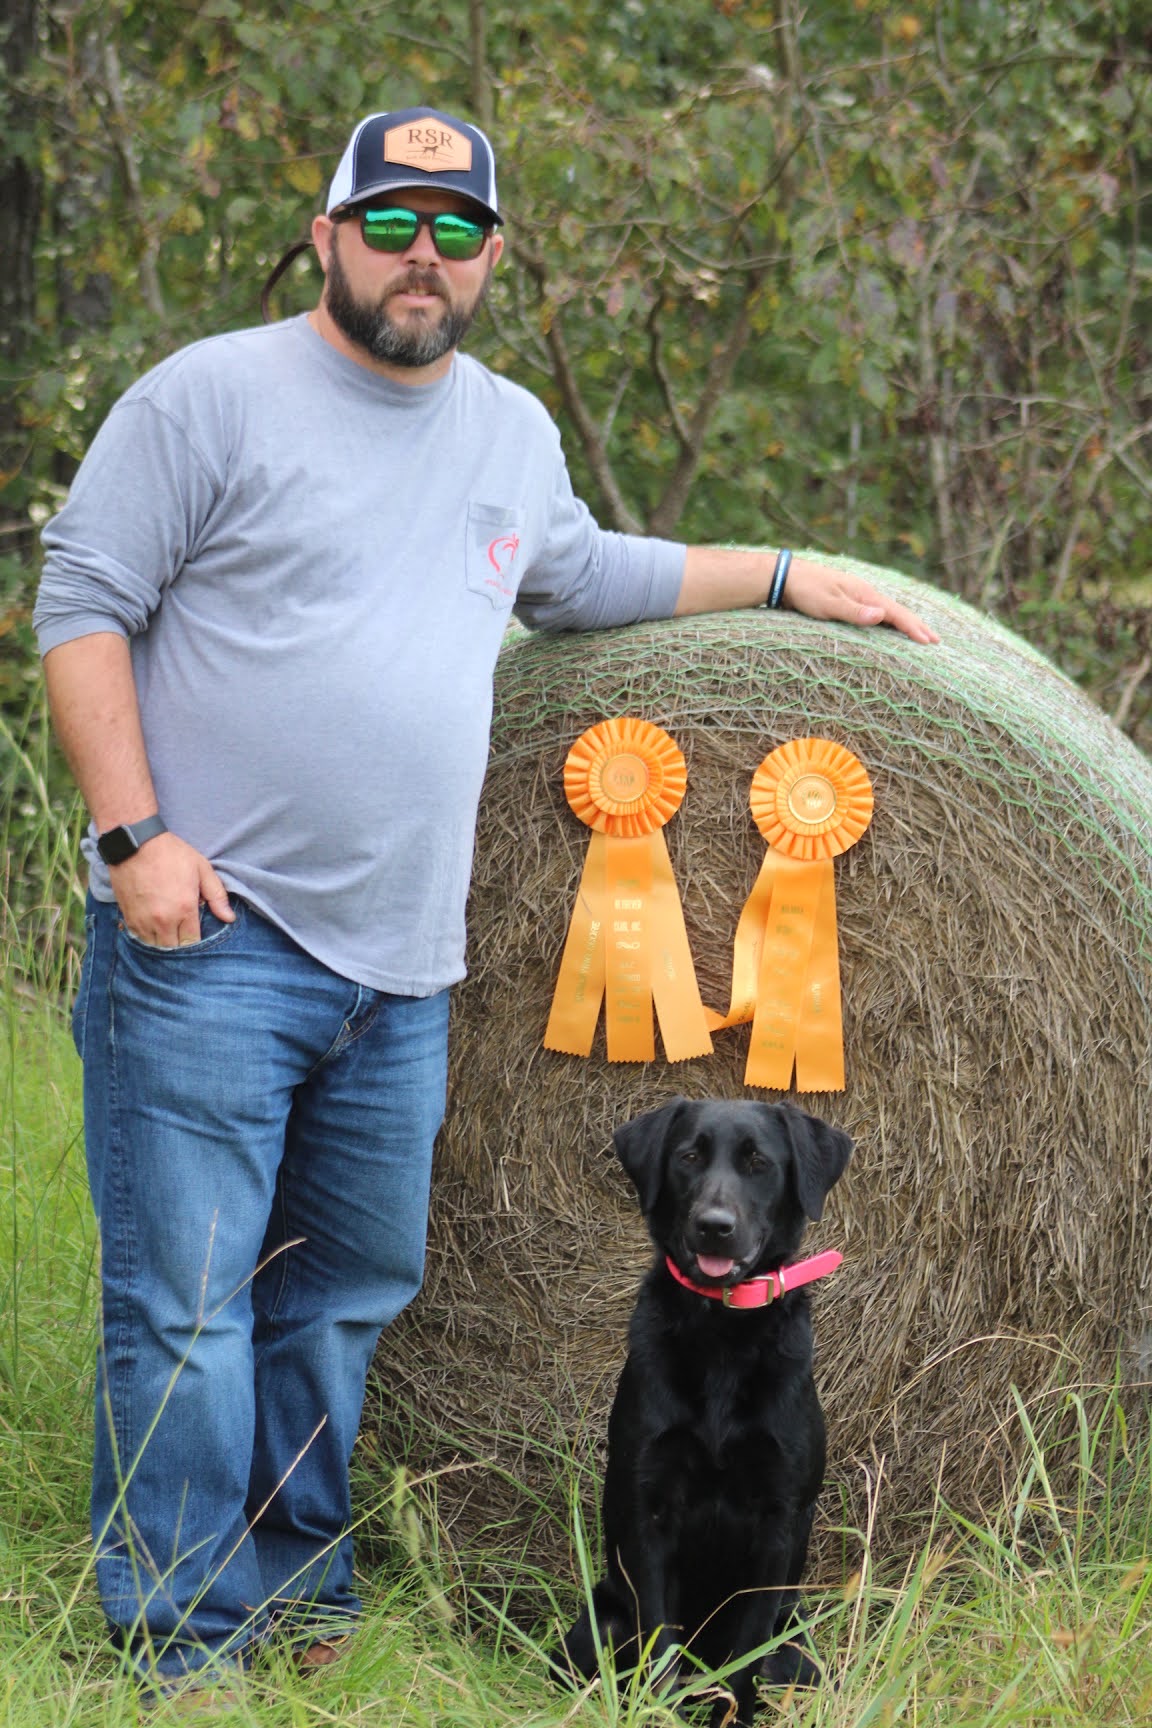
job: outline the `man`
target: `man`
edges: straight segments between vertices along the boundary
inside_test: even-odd
[[[476,127],[426,108],[371,116],[355,130],[312,233],[327,280],[309,316],[207,340],[171,356],[125,394],[96,438],[63,510],[45,532],[47,559],[36,615],[55,724],[91,814],[89,940],[73,1025],[85,1066],[86,1157],[101,1234],[104,1308],[93,1499],[98,1581],[106,1612],[138,1671],[161,1689],[234,1671],[274,1623],[308,1663],[326,1660],[356,1619],[347,1470],[375,1339],[421,1284],[431,1152],[445,1100],[447,988],[464,974],[464,906],[489,729],[492,669],[509,612],[545,629],[595,628],[671,614],[784,602],[815,617],[894,625],[924,643],[933,632],[860,579],[795,558],[711,551],[601,532],[572,493],[554,426],[536,399],[457,352],[503,249],[491,145]]]

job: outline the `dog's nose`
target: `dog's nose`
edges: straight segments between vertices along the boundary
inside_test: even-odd
[[[712,1206],[701,1211],[694,1220],[697,1237],[714,1243],[723,1243],[734,1234],[737,1222],[736,1215],[728,1209],[718,1206]]]

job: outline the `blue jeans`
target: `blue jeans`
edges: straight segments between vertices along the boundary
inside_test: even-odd
[[[348,1629],[360,1606],[353,1586],[348,1467],[377,1335],[415,1295],[422,1280],[432,1148],[445,1105],[448,996],[410,999],[359,986],[329,971],[241,901],[232,925],[203,910],[200,943],[172,950],[153,949],[126,932],[115,906],[88,901],[88,945],[72,1025],[84,1066],[86,1151],[102,1253],[103,1333],[98,1381],[93,1516],[98,1585],[107,1616],[140,1670],[161,1680],[238,1660],[275,1618],[301,1635]]]

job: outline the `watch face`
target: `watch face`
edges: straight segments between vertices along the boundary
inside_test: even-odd
[[[122,825],[109,830],[97,838],[97,849],[104,862],[109,865],[115,865],[123,862],[132,857],[139,848],[129,828]]]

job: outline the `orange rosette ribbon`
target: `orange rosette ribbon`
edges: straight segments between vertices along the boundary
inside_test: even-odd
[[[750,794],[751,812],[770,849],[741,915],[735,939],[731,1008],[725,1017],[706,1009],[708,1025],[715,1030],[752,1020],[752,1032],[745,1074],[745,1084],[787,1091],[794,1071],[797,1092],[843,1091],[845,1080],[833,860],[857,842],[872,820],[873,796],[870,780],[858,759],[838,744],[810,737],[788,743],[767,755],[755,774]]]
[[[668,1060],[678,1061],[712,1052],[712,1045],[692,963],[681,906],[662,829],[683,801],[687,777],[684,757],[669,735],[649,722],[627,717],[608,720],[585,731],[572,747],[564,768],[565,793],[573,811],[592,831],[543,1043],[546,1048],[572,1055],[589,1056],[602,1001],[605,1005],[607,1056],[610,1062],[654,1060],[654,1006]]]

